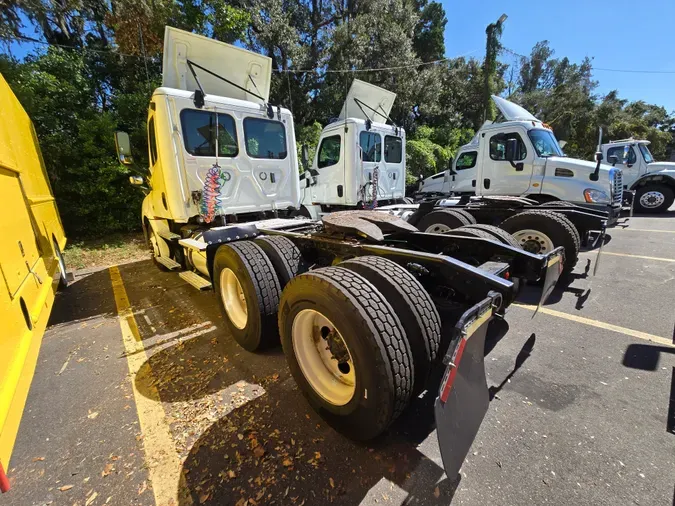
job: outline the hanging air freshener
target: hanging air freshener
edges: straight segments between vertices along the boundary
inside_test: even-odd
[[[219,121],[216,113],[215,159],[216,158],[215,162],[207,172],[203,186],[200,205],[200,214],[206,223],[211,223],[215,218],[221,207],[221,191],[226,181],[229,179],[227,174],[223,171],[218,163],[219,137]]]

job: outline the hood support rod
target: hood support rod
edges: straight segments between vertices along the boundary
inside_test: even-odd
[[[188,59],[187,63],[202,93],[205,94],[203,89],[197,78],[196,73],[193,67],[195,67],[219,79],[244,92],[254,96],[259,99],[266,103],[266,100],[261,96],[217,74],[195,63]]]

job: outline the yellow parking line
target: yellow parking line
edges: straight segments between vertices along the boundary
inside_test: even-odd
[[[626,231],[647,232],[668,233],[675,233],[675,230],[671,230],[649,229],[643,229],[633,228],[629,226],[625,228],[612,228],[611,231],[612,232],[619,230],[622,231]]]
[[[142,434],[148,471],[157,506],[175,506],[193,503],[188,493],[181,464],[159,395],[151,380],[152,374],[145,374],[137,378],[138,371],[148,360],[118,267],[113,265],[109,271],[121,329],[140,426]],[[136,381],[142,382],[142,389],[146,394],[140,394]]]
[[[675,347],[672,340],[644,332],[638,331],[615,325],[555,310],[543,307],[539,311],[539,312],[579,323],[619,333],[640,339],[671,347]],[[533,311],[537,309],[537,306],[533,305],[515,303],[514,306],[526,309]]]

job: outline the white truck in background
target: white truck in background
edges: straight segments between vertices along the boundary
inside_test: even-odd
[[[355,79],[350,88],[338,119],[323,128],[311,168],[306,158],[307,148],[303,146],[303,164],[306,170],[301,176],[301,186],[303,193],[301,204],[301,215],[317,219],[326,214],[340,210],[374,208],[378,205],[404,204],[405,188],[405,130],[393,124],[386,124],[397,94],[371,84]]]
[[[484,124],[472,141],[459,149],[449,168],[423,180],[420,189],[420,194],[429,194],[526,197],[542,203],[558,200],[572,202],[581,206],[610,211],[610,220],[620,214],[623,190],[622,171],[605,164],[566,157],[551,129],[522,107],[505,99],[493,95],[492,99],[500,112],[500,120]]]
[[[667,211],[672,205],[675,200],[675,162],[656,162],[649,149],[649,141],[630,138],[603,143],[601,147],[604,160],[615,165],[619,162],[623,167],[623,189],[628,192],[635,192],[633,207],[637,212],[660,213]]]

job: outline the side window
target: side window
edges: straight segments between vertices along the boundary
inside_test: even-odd
[[[616,146],[608,149],[607,154],[607,160],[604,161],[609,163],[609,156],[617,156],[617,163],[621,164],[623,160],[624,150],[624,146]],[[630,147],[628,153],[628,164],[632,165],[636,163],[636,154],[633,148],[634,147]]]
[[[218,137],[218,156],[229,157],[235,157],[238,153],[238,143],[235,122],[231,115],[191,109],[184,109],[180,114],[183,136],[186,151],[195,156],[215,156],[216,144],[216,130]]]
[[[248,117],[244,119],[244,130],[246,150],[247,154],[253,158],[278,159],[284,159],[287,155],[285,127],[282,122],[264,119]]]
[[[151,167],[154,167],[158,158],[157,152],[156,137],[154,120],[154,116],[152,116],[148,123],[148,142],[150,150]]]
[[[402,139],[398,137],[386,135],[385,137],[384,150],[385,162],[390,163],[401,163],[402,159]]]
[[[338,163],[340,159],[340,155],[341,139],[340,135],[335,135],[323,139],[320,146],[318,154],[318,168],[322,168],[334,165]]]
[[[458,158],[456,162],[456,170],[462,170],[469,169],[475,167],[476,163],[477,155],[477,151],[466,152],[461,154]]]
[[[524,160],[527,155],[526,147],[520,135],[515,132],[510,133],[502,133],[494,135],[490,139],[490,155],[491,159],[499,161],[506,160],[507,141],[510,139],[517,139],[518,143],[517,148],[517,152],[515,153],[514,160]]]
[[[372,132],[360,132],[359,143],[363,153],[363,162],[381,162],[381,137],[379,134]]]

